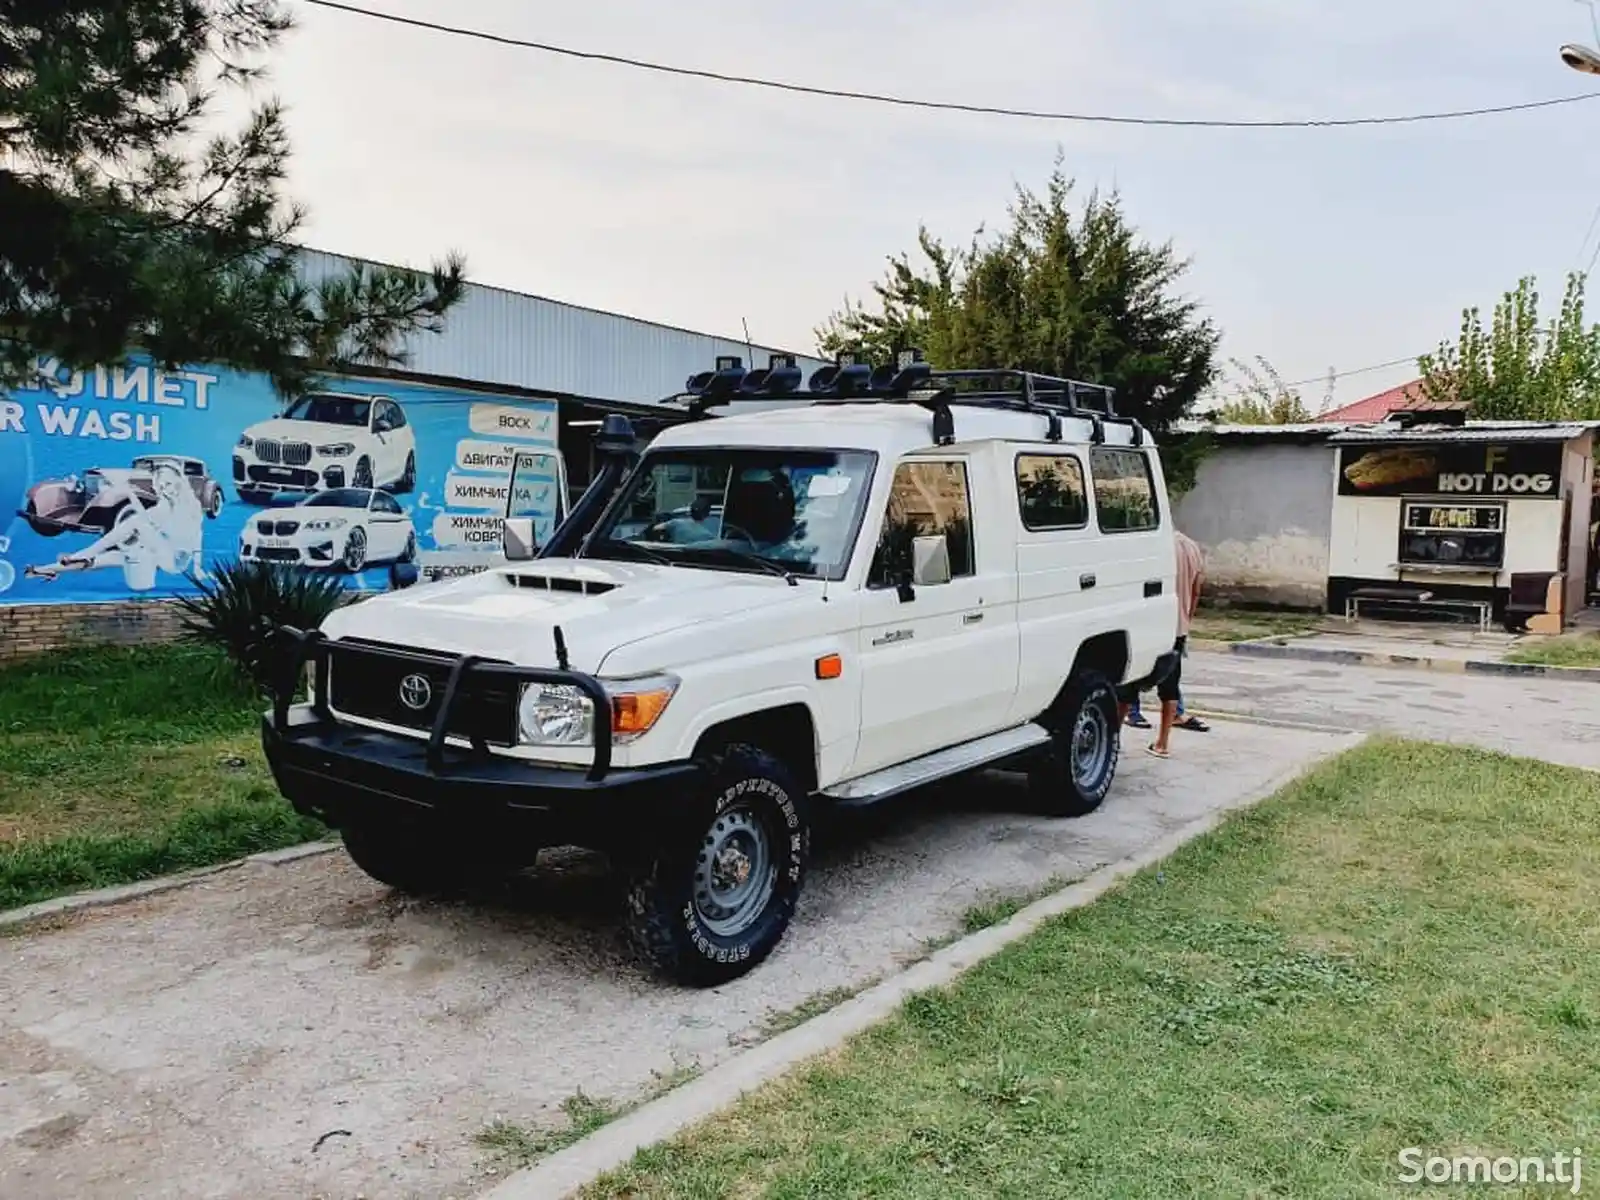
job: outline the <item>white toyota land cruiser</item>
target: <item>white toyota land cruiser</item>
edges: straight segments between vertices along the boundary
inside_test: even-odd
[[[734,359],[692,380],[684,401],[699,415],[736,397],[787,401],[762,412],[688,422],[663,432],[637,461],[626,419],[612,415],[596,437],[601,473],[545,546],[533,549],[529,521],[506,520],[507,563],[478,575],[380,596],[334,614],[317,633],[284,630],[283,678],[262,730],[277,784],[297,808],[338,828],[354,861],[376,879],[408,891],[434,892],[530,865],[542,846],[581,845],[608,852],[628,875],[628,929],[639,950],[669,977],[700,986],[732,979],[766,958],[784,934],[803,885],[812,820],[824,806],[863,806],[982,766],[1026,769],[1038,807],[1056,816],[1084,815],[1104,800],[1118,764],[1118,690],[1146,685],[1171,667],[1177,621],[1173,533],[1161,467],[1151,439],[1135,421],[1115,415],[1109,389],[1020,373],[936,372],[905,354],[890,368],[848,364],[816,372],[805,392],[791,359],[749,373]],[[307,672],[313,676],[309,702],[294,703]]]

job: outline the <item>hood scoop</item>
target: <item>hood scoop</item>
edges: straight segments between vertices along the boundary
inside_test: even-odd
[[[618,585],[609,581],[579,579],[567,577],[515,573],[504,576],[513,587],[552,592],[559,592],[586,595],[600,595],[615,589]]]

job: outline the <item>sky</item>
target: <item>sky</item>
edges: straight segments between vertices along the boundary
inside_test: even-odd
[[[1015,185],[1042,186],[1058,151],[1080,190],[1117,189],[1140,231],[1193,259],[1185,286],[1224,331],[1224,356],[1265,357],[1317,407],[1330,366],[1344,373],[1430,349],[1457,330],[1464,305],[1489,306],[1523,274],[1535,274],[1552,307],[1568,270],[1586,265],[1585,236],[1600,204],[1600,101],[1520,114],[1389,128],[1265,131],[1096,126],[913,111],[672,78],[395,26],[290,0],[298,24],[273,55],[266,89],[285,103],[294,146],[289,189],[311,212],[301,240],[318,248],[416,266],[460,250],[475,281],[665,323],[736,336],[813,352],[815,327],[846,298],[867,295],[888,256],[913,247],[919,223],[949,241],[1001,220]],[[391,12],[580,48],[827,86],[1005,106],[1149,116],[1263,119],[1366,116],[1506,104],[1600,89],[1559,62],[1561,43],[1594,41],[1587,6],[1574,0],[918,0],[715,0],[668,5],[644,0],[363,0]],[[1343,404],[1415,377],[1408,364],[1340,378],[1335,399]]]

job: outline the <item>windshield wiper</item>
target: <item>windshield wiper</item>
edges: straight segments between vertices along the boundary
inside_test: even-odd
[[[599,556],[608,550],[621,550],[635,557],[639,560],[655,565],[670,566],[676,565],[674,560],[659,552],[626,540],[616,539],[605,539],[598,543],[590,550],[585,550],[585,556]]]
[[[682,548],[686,553],[697,554],[723,555],[740,563],[760,570],[767,574],[783,578],[792,587],[798,586],[796,578],[790,570],[771,560],[756,554],[724,546],[708,546],[704,547],[688,546]]]

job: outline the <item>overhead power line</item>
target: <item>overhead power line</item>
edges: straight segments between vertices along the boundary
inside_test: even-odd
[[[1538,110],[1600,99],[1599,91],[1503,105],[1399,115],[1345,118],[1264,120],[1153,117],[1040,110],[915,98],[891,94],[841,89],[693,68],[520,38],[394,14],[335,0],[304,0],[309,5],[438,33],[520,48],[556,56],[625,67],[667,75],[814,96],[909,108],[1058,122],[1161,127],[1230,129],[1307,129],[1397,125],[1454,120]]]

